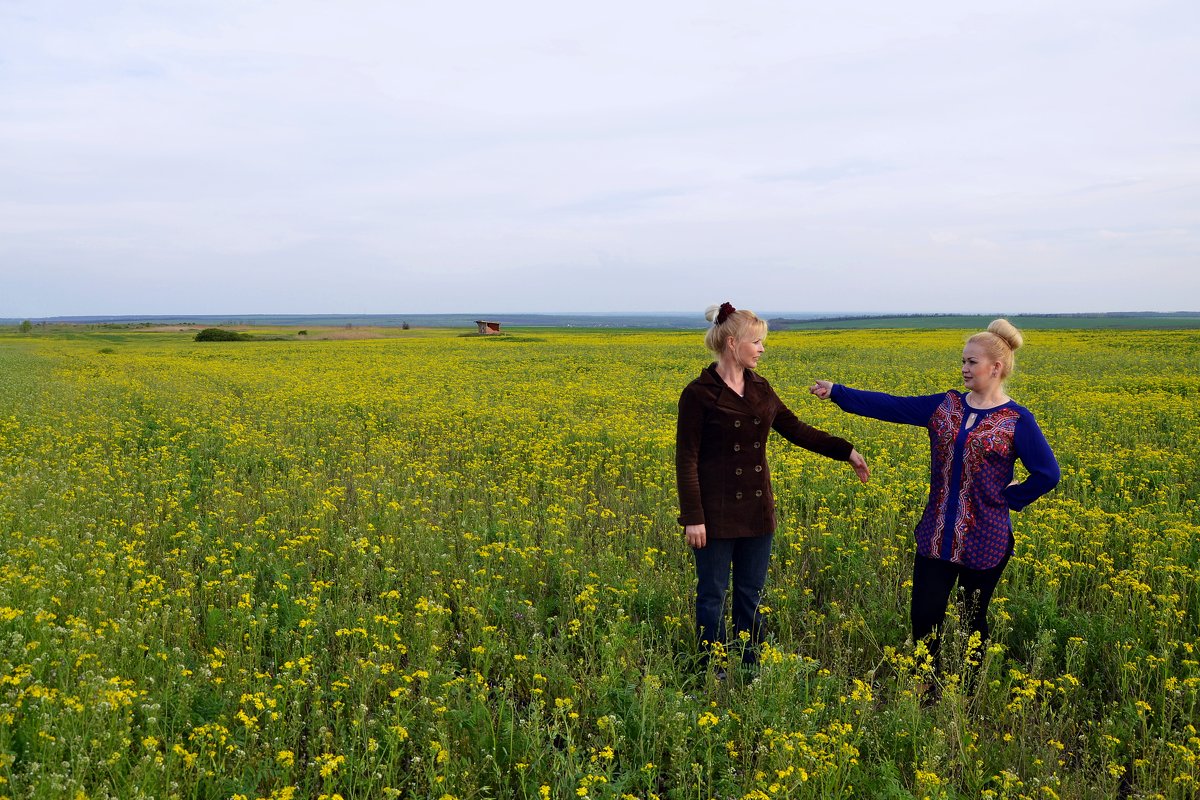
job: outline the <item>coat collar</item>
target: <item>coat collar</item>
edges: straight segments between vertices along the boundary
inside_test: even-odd
[[[744,377],[746,389],[745,394],[740,396],[730,388],[720,377],[716,371],[716,361],[702,371],[699,381],[702,385],[708,386],[714,393],[716,406],[730,410],[743,413],[748,411],[752,412],[756,410],[760,394],[759,388],[767,384],[766,379],[749,369],[744,369]]]
[[[728,388],[725,383],[716,372],[717,362],[713,362],[707,367],[702,370],[699,380],[702,384],[709,385],[715,385],[724,388]],[[745,380],[747,384],[762,384],[766,383],[766,379],[753,370],[748,369],[744,369]]]

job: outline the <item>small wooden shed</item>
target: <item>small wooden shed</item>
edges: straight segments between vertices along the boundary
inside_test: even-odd
[[[492,334],[499,334],[500,332],[501,322],[491,321],[476,320],[475,322],[478,327],[478,333],[483,335]]]

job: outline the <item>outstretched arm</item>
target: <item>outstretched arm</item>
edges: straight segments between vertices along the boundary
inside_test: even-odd
[[[809,390],[811,394],[823,400],[829,399],[845,411],[883,421],[924,426],[937,408],[945,398],[945,394],[918,396],[898,396],[880,392],[873,392],[855,389],[826,380],[816,380]]]
[[[867,482],[870,474],[865,460],[848,441],[820,430],[799,420],[793,412],[776,396],[778,406],[774,422],[772,427],[792,443],[835,460],[848,461],[863,484]]]
[[[791,443],[835,460],[847,461],[854,448],[850,442],[814,427],[798,419],[795,414],[776,398],[778,406],[772,427]]]

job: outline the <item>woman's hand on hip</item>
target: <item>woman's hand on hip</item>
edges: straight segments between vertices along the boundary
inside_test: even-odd
[[[700,549],[706,547],[706,527],[704,523],[697,525],[689,525],[685,526],[685,536],[687,544],[694,549]]]
[[[848,460],[861,482],[865,484],[869,481],[870,471],[866,462],[862,455],[858,453],[854,448],[851,453]]]
[[[826,380],[817,380],[809,388],[810,393],[823,400],[827,400],[831,397],[832,389],[834,384],[830,381]]]

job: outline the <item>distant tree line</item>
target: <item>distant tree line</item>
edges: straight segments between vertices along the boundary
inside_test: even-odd
[[[248,334],[221,328],[204,328],[195,335],[194,340],[198,342],[227,341],[246,341],[255,338]]]

